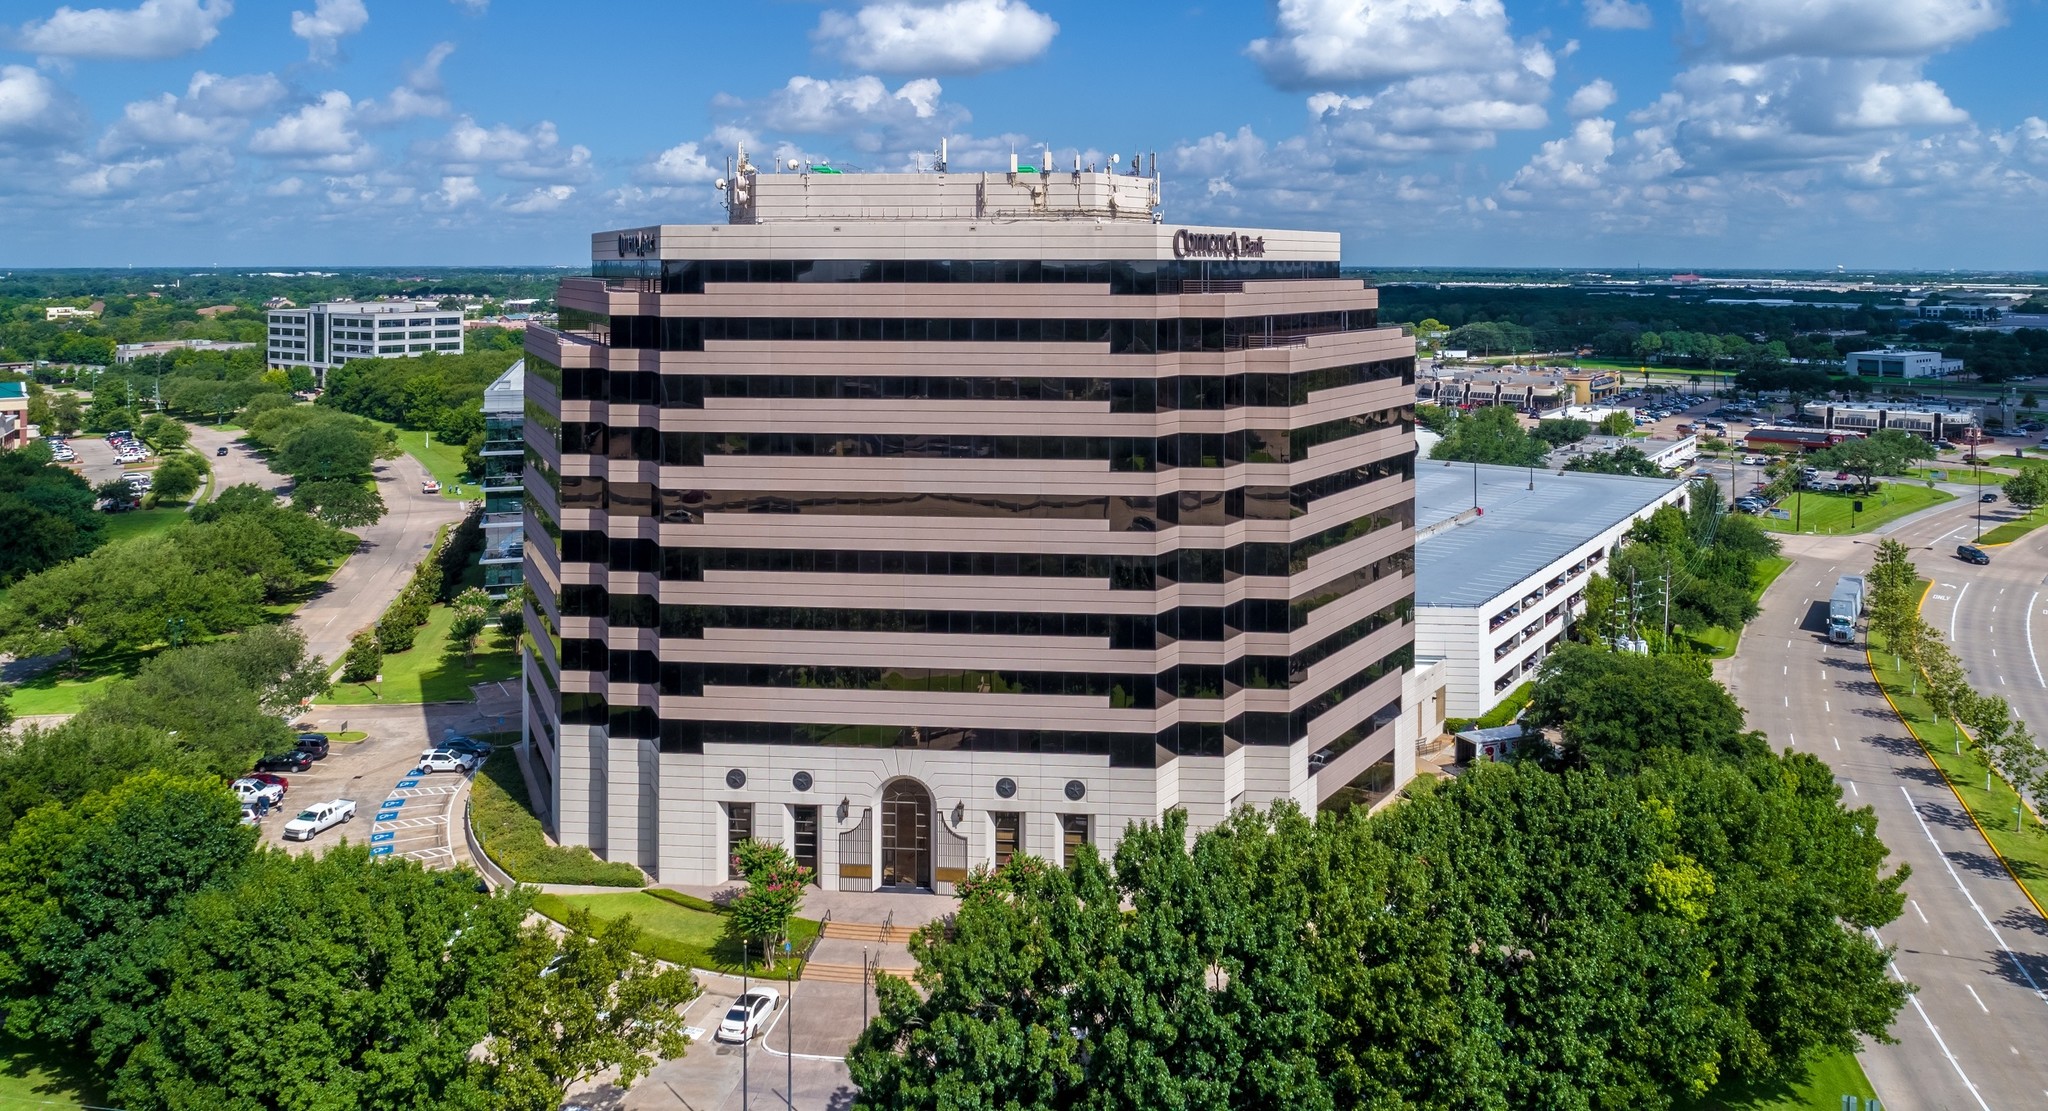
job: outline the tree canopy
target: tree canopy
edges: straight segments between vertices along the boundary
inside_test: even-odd
[[[102,516],[94,512],[95,495],[87,482],[75,473],[55,464],[48,446],[39,441],[13,451],[0,452],[0,521],[6,521],[9,542],[0,545],[0,586],[89,553],[103,543]]]
[[[1563,644],[1542,663],[1525,723],[1560,732],[1560,759],[1567,767],[1598,767],[1615,774],[1639,771],[1655,749],[1674,747],[1683,752],[1736,760],[1769,751],[1761,734],[1745,730],[1742,711],[1724,687],[1713,679],[1704,658],[1672,654],[1657,655],[1611,651],[1587,645]]]
[[[1549,446],[1524,430],[1513,410],[1503,406],[1486,406],[1458,416],[1442,432],[1443,439],[1431,449],[1430,459],[1521,466],[1541,464]]]

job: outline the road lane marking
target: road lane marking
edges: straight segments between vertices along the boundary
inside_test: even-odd
[[[1970,584],[1965,582],[1955,597],[1955,605],[1952,610],[1949,632],[1949,638],[1953,643],[1956,639],[1956,623],[1961,607],[1962,597],[1966,594]]]
[[[1781,674],[1789,675],[1789,665],[1781,665]]]
[[[1824,712],[1831,712],[1831,707],[1828,700],[1824,699]]]
[[[1931,831],[1908,790],[1901,784],[1900,789],[1923,832],[1942,861],[1949,875],[1986,928],[1991,933],[2001,949],[2021,973],[2038,998],[2048,1004],[2048,996],[2044,996],[2025,964],[2016,956],[2004,941],[2002,936],[1961,880],[1948,856],[1933,837]]]
[[[1910,900],[1908,901],[1924,924],[1931,924],[1922,910],[1918,906],[1916,900]]]
[[[1838,737],[1831,737],[1835,748],[1839,751],[1841,748]]]
[[[1953,1054],[1920,1003],[1918,991],[1908,996],[1944,1056],[1955,1070],[1958,1076],[1968,1089],[1982,1111],[1992,1110]],[[1906,983],[1894,960],[1889,966],[1889,970],[1900,983]],[[1874,928],[1867,928],[1870,935],[1882,946],[1882,941]]]
[[[1977,994],[1972,986],[1965,982],[1966,989],[1972,995],[1973,999],[1984,1013],[1988,1015],[1990,1013],[1988,1008]]]
[[[1784,696],[1784,705],[1789,708],[1789,695]]]
[[[1998,676],[2000,685],[2007,685],[2006,681],[2002,675]]]
[[[1860,791],[1853,780],[1846,781],[1853,794],[1860,797]]]
[[[2025,623],[2026,639],[2031,663],[2036,673],[2037,684],[2048,688],[2048,679],[2044,679],[2040,665],[2034,647],[2031,629],[2031,619]],[[2039,597],[2040,592],[2036,590],[2030,599],[2028,605],[2030,612],[2034,607]]]

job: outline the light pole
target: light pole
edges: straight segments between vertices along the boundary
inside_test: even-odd
[[[750,1106],[748,1051],[752,1035],[751,1025],[752,1005],[749,1000],[750,988],[749,939],[742,936],[743,978],[743,988],[740,1000],[743,1005],[742,1030],[742,1111],[746,1111]]]
[[[1976,515],[1977,526],[1976,537],[1980,542],[1983,531],[1983,510],[1981,464],[1973,462],[1973,473],[1975,477],[1979,497]]]

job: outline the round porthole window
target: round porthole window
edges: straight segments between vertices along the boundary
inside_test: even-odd
[[[736,790],[742,788],[747,781],[747,775],[743,770],[735,768],[728,771],[725,777],[725,782],[728,787]]]
[[[797,771],[792,778],[792,787],[799,792],[807,792],[813,785],[813,777],[808,771]]]
[[[1065,786],[1065,795],[1069,800],[1078,801],[1084,797],[1087,789],[1085,784],[1079,780],[1069,780]]]
[[[1005,799],[1011,798],[1015,795],[1017,788],[1016,781],[1008,777],[1003,777],[996,780],[995,789],[998,796]]]

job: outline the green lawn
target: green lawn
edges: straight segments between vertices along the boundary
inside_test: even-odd
[[[1842,1111],[1842,1096],[1873,1097],[1875,1093],[1854,1055],[1845,1053],[1825,1058],[1813,1063],[1803,1081],[1790,1084],[1722,1084],[1698,1100],[1677,1102],[1678,1111]]]
[[[433,439],[429,433],[407,430],[386,422],[371,420],[373,424],[393,431],[402,450],[414,457],[442,486],[442,497],[453,500],[473,499],[481,495],[475,482],[470,482],[464,488],[466,493],[457,492],[457,487],[464,484],[463,444],[449,444]]]
[[[322,704],[405,704],[469,700],[474,684],[513,678],[520,673],[516,645],[493,625],[486,630],[472,659],[450,648],[447,637],[454,613],[447,605],[435,605],[410,651],[383,657],[382,683],[337,683],[330,694],[319,700]]]
[[[1856,496],[1833,493],[1803,492],[1788,497],[1776,507],[1794,515],[1791,519],[1781,520],[1768,516],[1758,518],[1760,524],[1769,531],[1832,535],[1867,532],[1881,525],[1934,505],[1954,500],[1952,494],[1922,486],[1896,482],[1884,482],[1876,494]],[[1853,503],[1860,500],[1865,508],[1861,513],[1852,513]]]
[[[186,509],[181,506],[173,508],[159,508],[110,514],[101,535],[110,543],[164,532],[186,518]]]
[[[1712,658],[1728,658],[1736,651],[1742,633],[1741,629],[1725,629],[1717,626],[1687,634],[1699,648]],[[1792,563],[1790,559],[1775,556],[1760,559],[1752,570],[1750,597],[1755,602],[1770,585]]]
[[[2048,905],[2048,840],[2037,820],[2033,828],[2015,833],[2015,812],[2020,803],[2017,794],[2003,778],[1987,774],[1986,766],[1964,740],[1959,747],[1955,726],[1946,722],[1937,722],[1923,694],[1916,693],[1909,665],[1895,667],[1893,657],[1884,649],[1882,637],[1872,631],[1869,658],[1876,679],[1916,739],[1970,813],[1996,853],[2036,905]]]
[[[558,921],[564,921],[570,908],[586,910],[601,921],[629,915],[643,932],[638,951],[673,963],[740,976],[742,969],[739,943],[726,937],[724,915],[675,904],[642,892],[564,896],[540,895],[535,898],[534,910]],[[765,979],[793,979],[801,972],[802,961],[781,958],[773,971],[764,972],[757,961],[751,965],[752,976]],[[790,931],[792,948],[800,953],[819,932],[817,921],[800,918],[793,920]]]
[[[516,754],[510,746],[514,734],[487,759],[472,782],[470,820],[485,854],[512,878],[523,883],[545,884],[551,883],[641,888],[648,879],[634,864],[600,860],[587,846],[559,845],[550,842],[534,809]]]
[[[66,1057],[34,1042],[19,1040],[0,1034],[0,1109],[31,1108],[83,1108],[101,1103],[105,1097],[85,1062]]]

